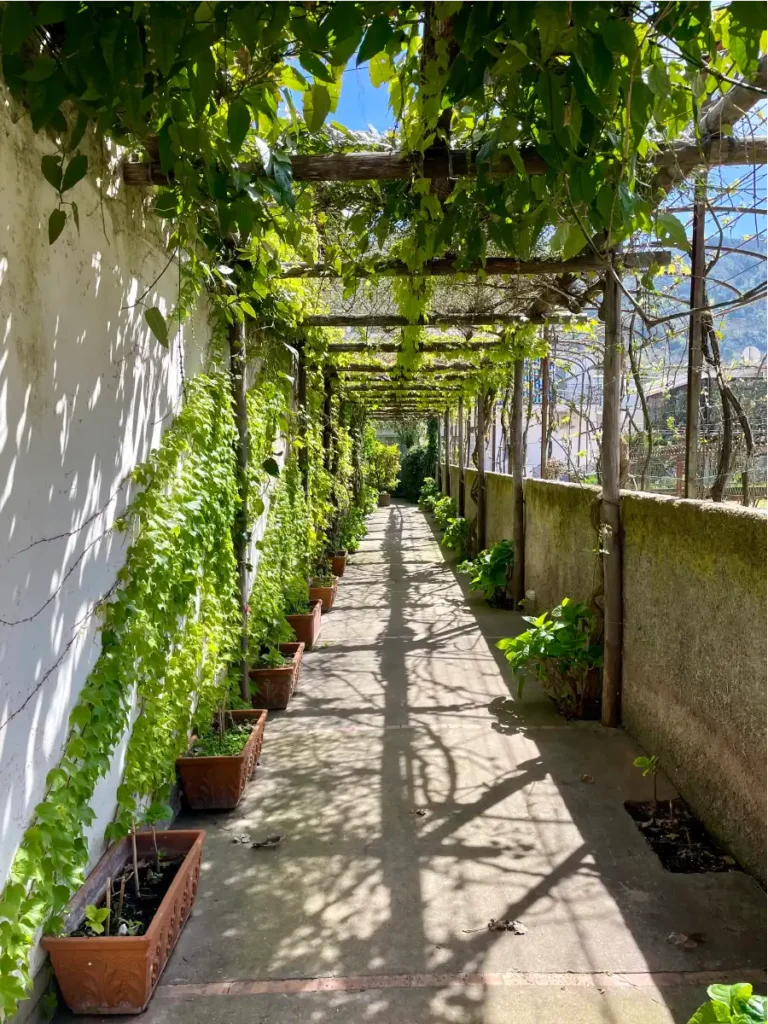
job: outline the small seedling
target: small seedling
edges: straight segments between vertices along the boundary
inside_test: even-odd
[[[659,769],[658,758],[657,754],[649,757],[643,756],[635,758],[633,762],[634,766],[642,770],[643,777],[650,775],[652,776],[653,790],[653,803],[654,811],[657,807],[657,774]]]
[[[97,935],[102,935],[105,929],[105,924],[110,914],[110,908],[106,907],[98,908],[94,905],[87,905],[85,909],[85,919],[88,926],[93,933]]]

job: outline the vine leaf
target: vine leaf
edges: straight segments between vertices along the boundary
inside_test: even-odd
[[[234,151],[239,151],[246,137],[251,124],[251,114],[248,106],[243,100],[237,99],[230,105],[227,117],[227,126],[229,142]]]
[[[684,225],[674,214],[668,213],[658,215],[656,222],[657,232],[662,242],[668,242],[685,251],[690,251],[690,243]]]
[[[88,157],[84,154],[78,153],[70,160],[64,173],[61,184],[61,191],[64,192],[71,188],[81,180],[86,175],[88,164]]]
[[[386,15],[378,15],[373,21],[366,32],[356,58],[356,66],[360,65],[383,50],[393,33],[389,20]]]
[[[35,19],[28,4],[24,2],[5,5],[2,20],[2,31],[0,35],[0,41],[4,57],[17,52],[26,38],[35,29]]]
[[[155,306],[145,310],[144,316],[147,324],[157,340],[164,348],[168,348],[169,344],[168,328],[164,317],[158,307]]]
[[[66,213],[62,208],[57,208],[50,215],[48,223],[48,230],[49,244],[53,244],[61,234],[66,222]]]
[[[331,108],[331,98],[327,87],[315,81],[310,91],[304,92],[303,103],[304,117],[310,132],[316,132],[321,128]]]
[[[58,156],[46,155],[41,158],[41,166],[42,172],[47,181],[58,191],[61,191],[62,179],[62,164],[61,160]]]

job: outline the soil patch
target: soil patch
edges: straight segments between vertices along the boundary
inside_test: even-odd
[[[667,871],[679,873],[698,873],[740,870],[734,859],[719,849],[704,827],[692,813],[690,809],[681,798],[670,801],[648,802],[626,801],[625,807]]]

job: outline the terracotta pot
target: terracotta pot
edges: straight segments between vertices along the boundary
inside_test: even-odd
[[[235,723],[253,722],[253,729],[240,755],[186,756],[177,759],[176,767],[185,799],[189,807],[195,810],[230,810],[237,806],[247,782],[251,777],[262,749],[264,729],[267,716],[267,710],[238,710],[227,713]]]
[[[298,682],[305,643],[280,644],[279,651],[292,659],[290,663],[282,667],[250,669],[250,679],[256,683],[258,688],[253,697],[254,706],[281,710],[286,708]]]
[[[64,1000],[74,1014],[138,1014],[146,1008],[189,914],[197,892],[204,833],[201,829],[156,832],[158,846],[171,854],[185,854],[184,861],[164,897],[145,934],[141,936],[43,937],[43,945],[50,956],[53,969]],[[124,839],[107,850],[69,906],[69,915],[65,927],[69,930],[79,927],[83,920],[86,905],[98,903],[104,895],[108,878],[114,878],[131,857],[130,839]],[[151,833],[144,832],[137,835],[138,856],[152,856],[154,851]]]
[[[329,612],[332,608],[335,601],[338,585],[336,581],[332,586],[316,586],[310,585],[310,600],[320,600],[322,604],[322,612]]]
[[[310,602],[311,611],[306,614],[287,615],[287,621],[294,630],[298,642],[304,643],[306,650],[311,649],[319,636],[321,628],[322,602],[319,598]]]
[[[378,500],[378,507],[386,507],[390,506],[391,499],[391,495],[387,492],[380,492]]]
[[[339,578],[343,577],[345,570],[347,558],[347,551],[339,551],[332,558],[332,571],[333,575]]]

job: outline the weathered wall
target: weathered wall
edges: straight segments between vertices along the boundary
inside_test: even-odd
[[[504,539],[513,539],[513,478],[508,475],[496,473],[487,473],[486,478],[486,541],[488,547]]]
[[[666,772],[715,836],[725,843],[744,866],[764,878],[766,854],[766,517],[758,512],[727,506],[626,492],[621,498],[624,535],[624,607],[623,722],[648,752],[658,754]]]
[[[168,263],[153,215],[145,215],[140,194],[101,197],[91,174],[72,190],[80,212],[80,234],[70,223],[53,247],[47,241],[47,218],[55,204],[55,193],[40,173],[40,156],[54,150],[49,140],[33,135],[26,116],[13,123],[0,95],[0,586],[0,827],[0,888],[33,809],[44,794],[46,774],[60,759],[69,714],[100,651],[94,605],[111,589],[126,554],[127,536],[110,530],[131,496],[130,473],[159,441],[181,403],[181,357],[188,376],[198,371],[208,340],[207,319],[201,314],[187,323],[168,351],[150,336],[137,300]],[[104,828],[113,813],[123,750],[118,751],[109,777],[100,781],[92,804],[97,818],[88,832],[93,860],[100,852]],[[146,303],[168,310],[174,305],[179,280],[171,268],[146,294]]]
[[[592,523],[592,505],[600,488],[530,479],[524,482],[525,516],[525,588],[536,592],[535,607],[540,612],[551,609],[565,597],[588,602],[601,583],[597,533]]]

